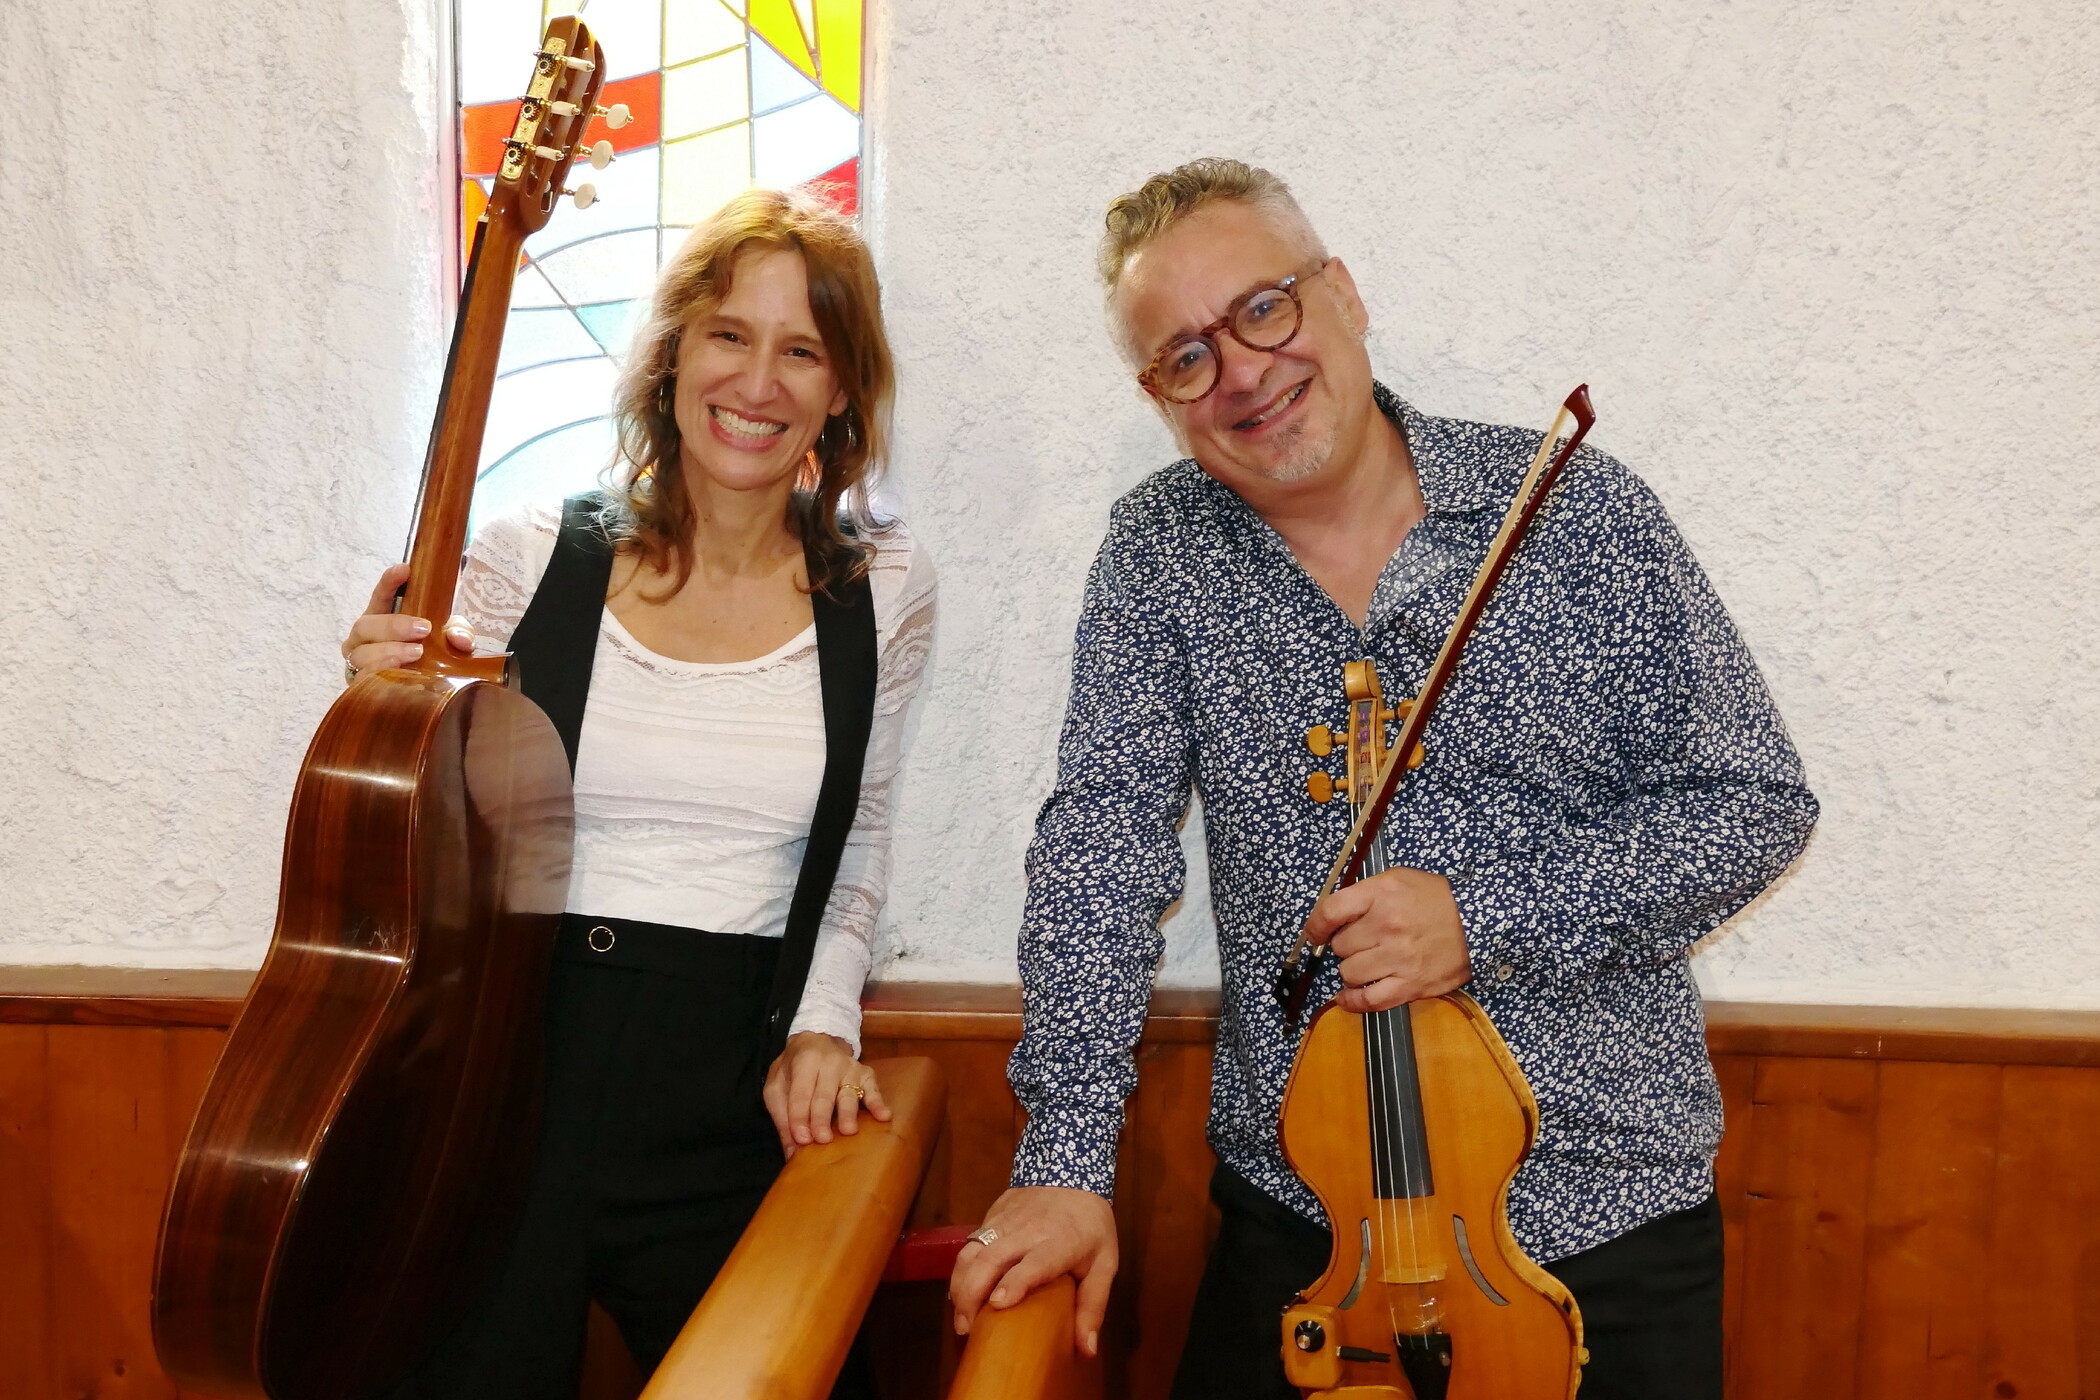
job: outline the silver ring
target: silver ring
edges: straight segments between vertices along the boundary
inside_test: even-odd
[[[602,953],[610,950],[614,945],[616,937],[613,931],[602,925],[591,928],[587,935],[588,946],[594,951]],[[605,942],[601,945],[598,941],[599,934],[605,935]]]
[[[358,678],[359,672],[355,664],[346,658],[344,662],[344,681],[346,686],[352,683]]]
[[[967,1242],[988,1246],[999,1238],[999,1232],[995,1227],[985,1226],[970,1233],[966,1238]]]

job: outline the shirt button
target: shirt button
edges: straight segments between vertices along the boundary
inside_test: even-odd
[[[1513,966],[1506,962],[1497,965],[1494,970],[1494,977],[1497,982],[1506,982],[1510,980],[1514,972]]]

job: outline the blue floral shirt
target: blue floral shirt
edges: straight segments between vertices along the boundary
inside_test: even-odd
[[[1427,760],[1397,795],[1386,829],[1392,862],[1449,877],[1472,955],[1470,985],[1526,1073],[1541,1110],[1540,1138],[1510,1189],[1516,1239],[1539,1261],[1565,1257],[1707,1196],[1722,1122],[1688,949],[1778,877],[1804,846],[1818,811],[1753,658],[1656,497],[1629,469],[1586,446],[1570,464],[1503,581],[1426,735]],[[1420,686],[1540,438],[1537,432],[1425,416],[1379,386],[1378,405],[1406,434],[1428,510],[1385,566],[1361,632],[1296,561],[1280,537],[1234,493],[1185,459],[1154,474],[1116,504],[1084,597],[1055,788],[1038,817],[1019,952],[1027,1015],[1008,1075],[1029,1116],[1011,1180],[1112,1192],[1124,1100],[1136,1082],[1133,1054],[1164,943],[1157,925],[1185,882],[1177,826],[1200,791],[1224,984],[1207,1136],[1225,1165],[1310,1219],[1325,1222],[1316,1199],[1282,1160],[1276,1123],[1295,1046],[1271,987],[1351,822],[1345,803],[1310,800],[1308,727],[1344,728],[1343,663],[1369,655],[1395,698]],[[1310,1005],[1335,992],[1339,976],[1328,959]]]

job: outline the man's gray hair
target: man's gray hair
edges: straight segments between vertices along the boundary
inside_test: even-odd
[[[1229,158],[1205,157],[1148,178],[1137,190],[1116,197],[1108,207],[1097,267],[1111,300],[1129,260],[1183,219],[1211,203],[1227,200],[1248,204],[1269,214],[1301,248],[1307,260],[1324,259],[1324,246],[1285,183],[1269,171]]]

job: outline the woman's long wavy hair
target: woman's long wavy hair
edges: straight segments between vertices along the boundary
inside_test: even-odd
[[[866,497],[885,460],[895,370],[881,315],[879,282],[868,249],[846,216],[806,192],[753,189],[737,196],[691,234],[656,281],[650,309],[618,382],[613,411],[619,448],[611,471],[614,499],[606,523],[612,539],[676,581],[669,594],[680,590],[692,575],[695,511],[680,465],[681,436],[672,409],[681,330],[727,298],[741,255],[756,249],[795,250],[805,261],[811,314],[848,403],[842,412],[828,418],[814,444],[815,480],[804,477],[791,496],[788,522],[804,543],[811,590],[828,593],[865,573],[873,551],[864,541],[872,525]],[[842,517],[853,522],[858,540],[842,529]]]

